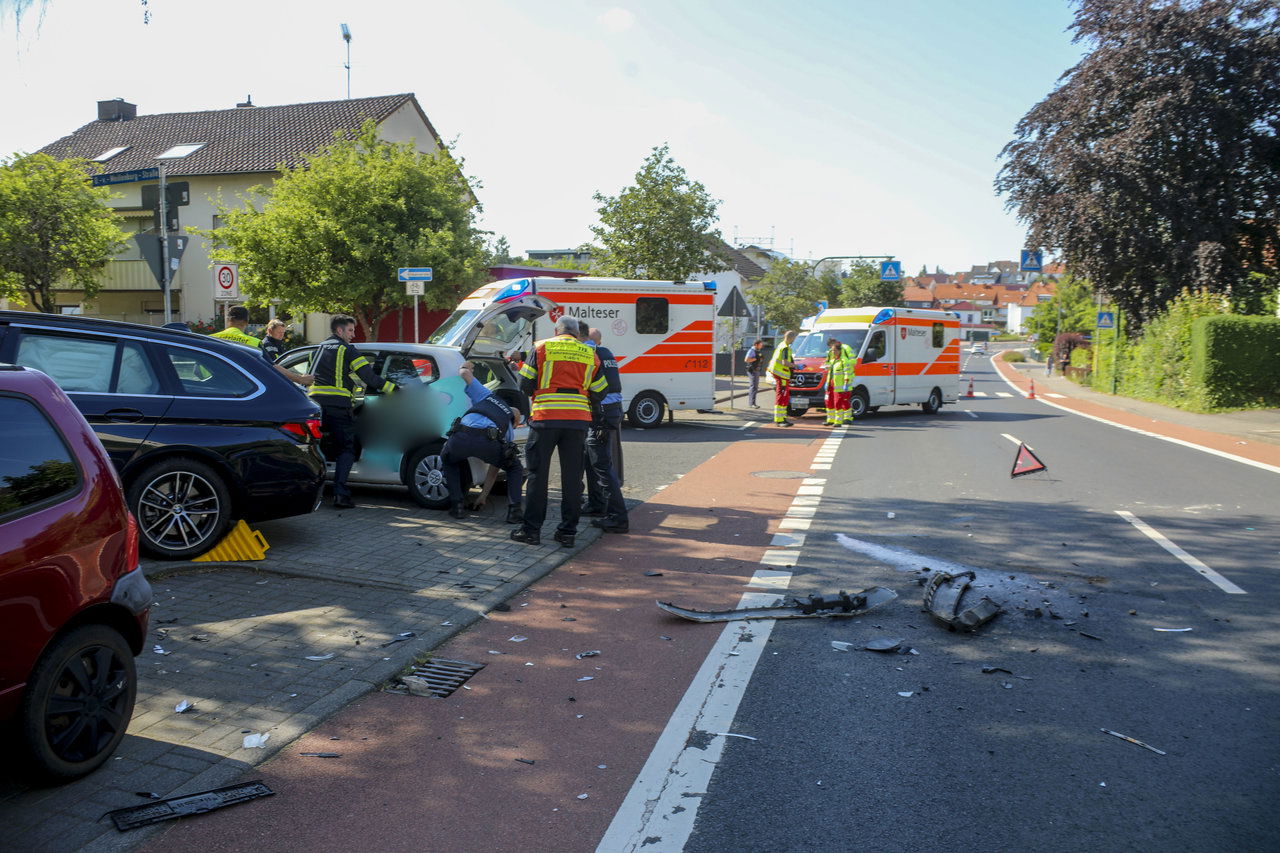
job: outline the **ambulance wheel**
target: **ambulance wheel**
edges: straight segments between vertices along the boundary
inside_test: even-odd
[[[922,411],[926,414],[936,414],[941,408],[943,404],[942,396],[939,389],[933,388],[926,402],[921,404]]]
[[[408,464],[405,479],[411,497],[420,505],[429,509],[448,509],[450,502],[441,453],[444,444],[438,443],[421,448],[413,454]],[[461,487],[464,495],[470,486],[469,468],[463,468]]]
[[[871,410],[869,404],[869,399],[866,390],[858,387],[853,393],[850,400],[850,414],[853,419],[858,419],[867,415]]]
[[[660,395],[650,391],[646,391],[636,396],[631,403],[628,414],[628,419],[631,426],[641,428],[654,428],[662,425],[666,406]]]

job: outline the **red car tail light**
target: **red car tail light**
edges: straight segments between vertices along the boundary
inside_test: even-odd
[[[125,554],[125,564],[127,570],[131,571],[140,565],[139,544],[139,531],[137,522],[131,511],[127,513],[128,521],[126,533]]]
[[[317,440],[321,439],[321,420],[312,418],[300,423],[287,422],[281,425],[281,429],[299,441]]]

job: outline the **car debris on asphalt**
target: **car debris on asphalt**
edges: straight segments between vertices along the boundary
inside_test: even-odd
[[[924,608],[937,621],[952,631],[960,630],[973,631],[994,617],[1001,609],[1000,605],[985,595],[968,608],[961,610],[961,602],[977,575],[972,570],[954,574],[939,570],[930,576],[926,584],[923,599]]]
[[[842,591],[836,594],[820,595],[814,594],[806,598],[777,599],[773,604],[716,611],[705,611],[681,607],[669,602],[655,602],[659,608],[673,615],[692,621],[706,623],[759,619],[820,618],[856,616],[870,611],[897,598],[897,593],[884,587],[874,587],[852,594]]]
[[[1167,755],[1167,752],[1158,749],[1144,742],[1112,730],[1101,728],[1100,731],[1117,738],[1121,739],[1149,750],[1163,756]]]
[[[118,830],[122,832],[172,819],[203,814],[220,808],[275,794],[260,780],[254,781],[167,799],[132,807],[117,809],[106,813]]]

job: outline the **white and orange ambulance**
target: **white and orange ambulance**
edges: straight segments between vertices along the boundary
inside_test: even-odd
[[[825,370],[823,366],[829,338],[836,337],[851,348],[858,358],[850,408],[855,419],[886,405],[920,405],[924,413],[936,413],[944,403],[956,403],[960,392],[960,321],[956,314],[943,311],[890,307],[831,308],[801,324],[805,331],[795,344],[795,355],[802,368],[794,373],[790,413],[798,416],[808,409],[825,407]]]
[[[603,342],[616,356],[622,382],[623,404],[632,426],[653,427],[661,424],[667,411],[712,408],[714,404],[714,362],[715,282],[706,281],[651,281],[599,278],[560,278],[540,276],[491,282],[468,296],[430,339],[437,343],[457,343],[475,329],[477,318],[485,317],[480,335],[504,341],[508,354],[531,345],[531,341],[552,336],[554,323],[563,314],[574,316],[601,330]],[[500,328],[504,314],[512,314],[509,331],[514,331],[517,320],[532,334],[509,335]],[[511,312],[500,312],[494,321],[490,309],[504,304],[513,306]]]

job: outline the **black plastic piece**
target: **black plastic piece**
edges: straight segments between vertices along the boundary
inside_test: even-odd
[[[133,807],[118,809],[107,813],[118,830],[122,832],[176,818],[201,814],[228,806],[274,794],[260,779],[251,782],[234,785],[189,795],[171,798]]]

